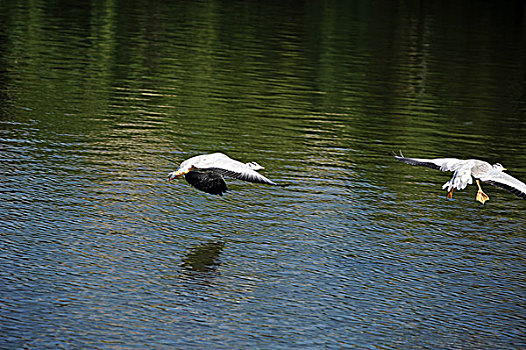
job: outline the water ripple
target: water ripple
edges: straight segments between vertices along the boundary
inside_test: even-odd
[[[522,348],[524,279],[524,200],[487,185],[491,200],[482,208],[469,188],[447,201],[441,187],[450,174],[405,165],[391,158],[394,151],[417,157],[479,157],[505,164],[516,178],[526,179],[526,149],[524,143],[523,50],[519,36],[521,20],[487,5],[446,4],[442,7],[408,4],[255,4],[205,2],[110,4],[92,7],[6,1],[0,8],[9,20],[0,30],[0,101],[0,223],[0,300],[3,312],[0,348],[142,348],[146,342],[150,348],[343,348]],[[168,183],[167,174],[190,156],[218,151],[245,162],[256,161],[266,167],[261,173],[289,187],[266,186],[228,179],[229,192],[219,198],[197,191],[182,179]]]

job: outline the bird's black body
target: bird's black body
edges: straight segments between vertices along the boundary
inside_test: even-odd
[[[212,171],[198,171],[194,170],[189,172],[185,174],[185,178],[188,183],[197,189],[210,194],[221,195],[228,190],[226,183],[222,175]]]

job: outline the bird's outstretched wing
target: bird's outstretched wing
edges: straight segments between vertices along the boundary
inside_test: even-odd
[[[480,180],[504,189],[526,200],[526,184],[510,175],[501,171],[496,172],[490,172],[480,177]]]
[[[279,185],[269,179],[246,166],[246,168],[242,168],[240,167],[236,169],[220,168],[213,168],[209,169],[219,174],[230,177],[245,181],[254,183],[258,183],[272,185]]]
[[[201,157],[199,161],[194,163],[195,168],[200,171],[207,171],[249,182],[281,186],[260,174],[254,169],[263,168],[262,166],[255,167],[230,158],[226,155],[221,153],[215,153]]]
[[[466,161],[454,158],[441,158],[431,159],[409,158],[405,157],[402,155],[399,156],[395,155],[394,158],[405,163],[412,165],[426,166],[427,167],[443,171],[455,171]]]
[[[196,170],[188,172],[190,173],[185,174],[185,178],[188,183],[197,189],[210,194],[221,195],[228,190],[226,183],[221,175],[210,171],[194,171]]]

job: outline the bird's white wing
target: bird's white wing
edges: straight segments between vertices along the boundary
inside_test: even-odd
[[[466,160],[462,160],[454,158],[441,158],[431,159],[409,158],[401,156],[393,156],[398,160],[408,164],[413,165],[425,166],[430,168],[439,170],[444,171],[456,171],[460,166],[466,162]]]
[[[279,185],[254,170],[248,165],[239,161],[232,159],[224,154],[220,153],[213,153],[215,154],[206,155],[193,165],[198,169],[204,169],[216,172],[222,175],[238,179],[249,182],[273,185]]]
[[[222,175],[253,183],[259,183],[273,185],[279,185],[274,182],[243,164],[245,166],[244,168],[240,167],[219,167],[210,169]]]
[[[481,176],[480,175],[480,180],[504,189],[526,200],[526,184],[510,175],[501,171],[491,171]]]

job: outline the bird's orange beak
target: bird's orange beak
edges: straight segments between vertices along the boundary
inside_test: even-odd
[[[181,170],[176,170],[178,171],[175,171],[169,174],[169,176],[168,180],[170,181],[175,179],[179,177],[185,173],[185,172]]]
[[[169,174],[169,176],[168,180],[170,181],[175,179],[189,172],[195,168],[193,167],[189,168],[191,169],[178,169],[178,170],[173,172]]]

